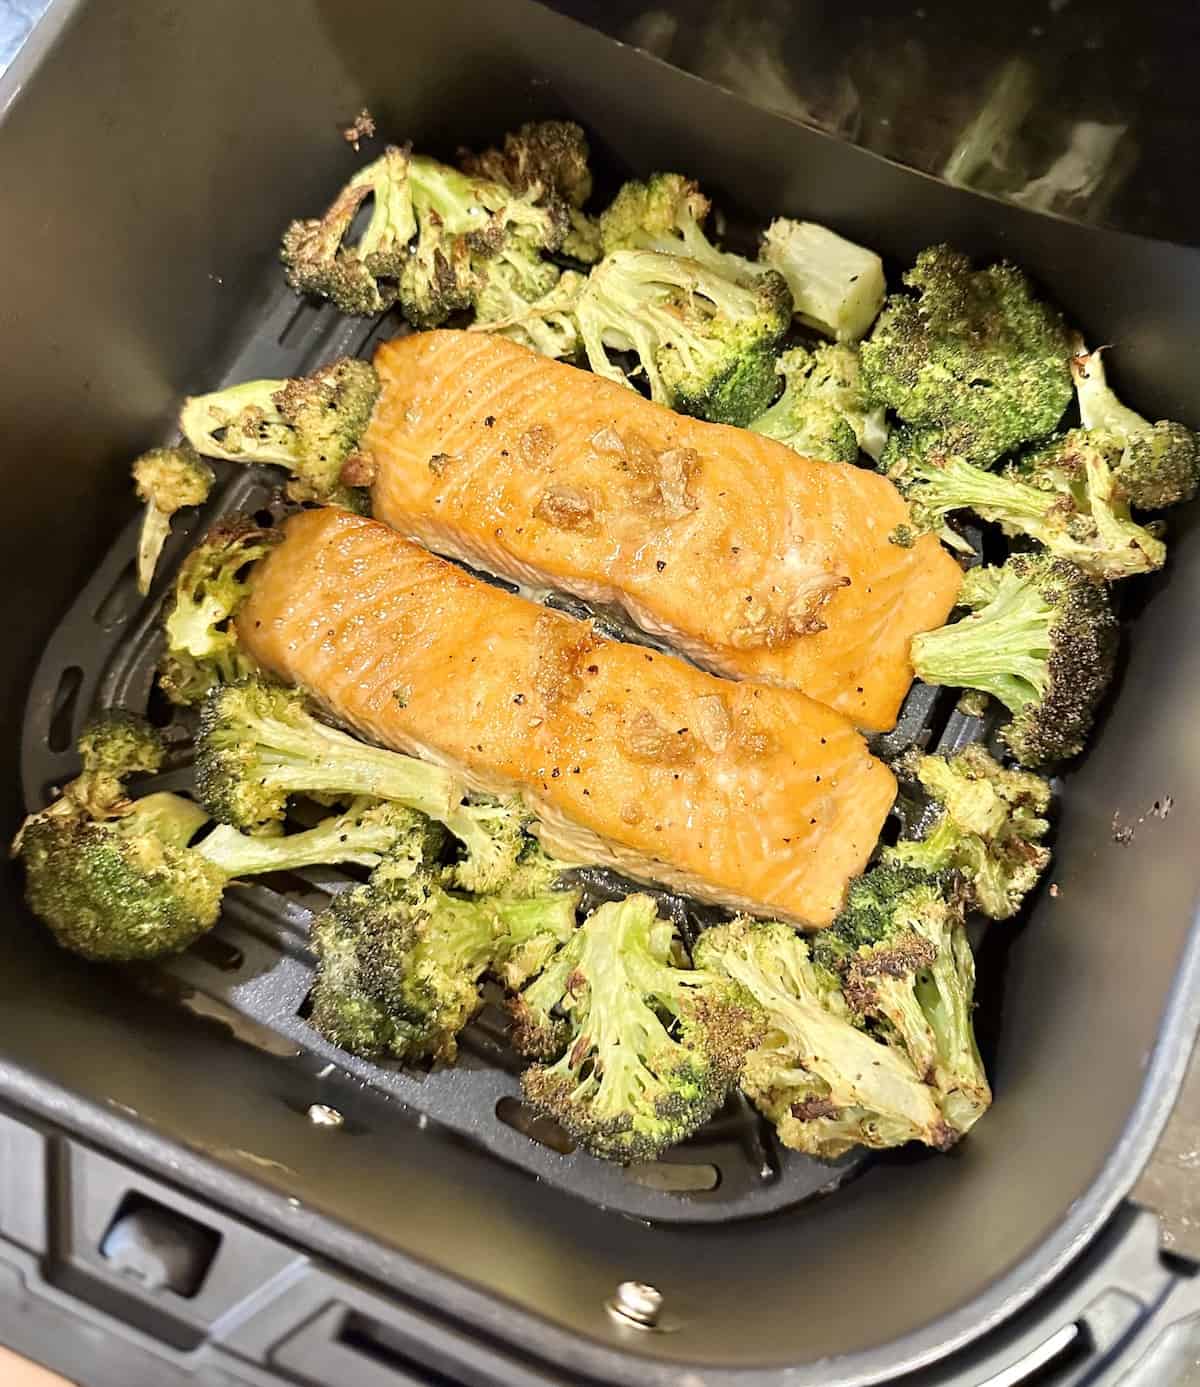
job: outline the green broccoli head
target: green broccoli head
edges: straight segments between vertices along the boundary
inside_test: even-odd
[[[85,726],[78,740],[77,749],[86,772],[106,773],[119,777],[139,773],[154,773],[161,769],[165,754],[165,747],[160,732],[145,719],[124,709],[109,708],[92,717]]]
[[[764,1115],[774,1122],[783,1144],[822,1159],[833,1159],[860,1145],[877,1148],[897,1146],[916,1140],[943,1150],[958,1137],[942,1110],[937,1090],[923,1079],[902,1047],[889,1044],[860,1028],[841,988],[837,969],[848,944],[833,957],[834,968],[815,961],[810,945],[786,924],[739,919],[704,931],[696,947],[696,966],[735,980],[754,998],[767,1016],[763,1039],[746,1057],[740,1085]]]
[[[552,1044],[563,1051],[558,1058],[531,1066],[521,1080],[526,1100],[554,1118],[591,1153],[618,1162],[655,1159],[663,1150],[687,1138],[716,1110],[737,1078],[746,1053],[761,1034],[761,1016],[751,997],[727,978],[704,970],[679,967],[672,962],[673,926],[659,919],[653,899],[639,894],[600,906],[550,961],[544,973],[517,1001],[519,1042],[530,1048]]]
[[[403,754],[370,746],[316,718],[302,692],[252,677],[214,687],[204,702],[196,744],[196,790],[209,812],[220,821],[250,830],[284,817],[288,796],[303,793],[347,797],[368,796],[395,802],[440,822],[446,822],[462,796],[456,781],[446,770]]]
[[[489,967],[516,981],[574,931],[577,894],[563,892],[520,901],[499,897],[470,898],[450,893],[437,883],[430,859],[404,854],[381,863],[367,883],[340,894],[313,926],[312,939],[318,962],[310,1016],[313,1026],[336,1045],[365,1057],[389,1056],[406,1060],[454,1060],[459,1034],[481,1005],[479,980]]]
[[[948,431],[944,449],[983,466],[1020,445],[1047,435],[1056,427],[1071,399],[1069,338],[1057,312],[1035,297],[1027,277],[1011,265],[999,264],[974,272],[967,257],[943,245],[922,252],[904,283],[917,293],[891,296],[862,351],[863,368],[871,393],[896,410],[905,423]]]
[[[254,672],[255,664],[240,646],[232,619],[250,590],[244,572],[282,539],[278,530],[260,528],[249,516],[230,516],[213,527],[182,564],[163,621],[167,647],[160,665],[160,683],[170,699],[179,704],[197,704],[216,683],[233,681]]]
[[[410,178],[411,157],[408,150],[390,146],[379,158],[358,172],[344,187],[322,217],[292,221],[284,234],[281,253],[287,281],[296,292],[331,300],[344,314],[369,315],[383,312],[395,302],[398,282],[407,260],[407,248],[417,229]],[[370,219],[358,240],[350,242],[351,226],[366,200],[371,199]]]
[[[461,855],[449,871],[450,882],[459,889],[477,893],[502,893],[515,897],[538,895],[555,888],[570,865],[550,856],[530,831],[530,819],[518,800],[477,796],[459,805],[445,818],[446,825],[460,841]]]
[[[282,466],[291,473],[286,490],[293,500],[333,502],[361,511],[365,503],[361,492],[343,482],[343,471],[352,476],[360,445],[381,387],[371,364],[348,357],[323,365],[305,377],[249,381],[187,400],[180,416],[180,428],[197,450],[208,455],[242,463],[268,463]]]
[[[1094,433],[1117,455],[1113,468],[1115,489],[1129,504],[1140,509],[1162,509],[1194,498],[1200,483],[1200,437],[1180,423],[1162,421],[1152,424],[1122,403],[1107,383],[1101,348],[1089,353],[1079,347],[1071,361],[1083,428]]]
[[[888,434],[884,408],[873,401],[863,383],[859,355],[855,346],[820,344],[811,350],[798,346],[782,353],[775,367],[784,380],[784,390],[778,401],[751,423],[749,428],[786,444],[802,455],[832,461],[857,462],[860,448],[877,457]]]
[[[622,384],[630,383],[624,371],[610,359],[610,351],[633,351],[655,402],[705,419],[743,426],[763,413],[776,392],[775,358],[790,319],[790,296],[781,277],[769,271],[758,274],[750,284],[739,284],[693,259],[647,250],[621,250],[607,256],[590,274],[575,308],[581,339],[592,370]]]
[[[967,903],[995,920],[1013,916],[1049,864],[1051,853],[1044,841],[1049,826],[1045,817],[1052,797],[1048,781],[1036,773],[1002,767],[981,745],[975,744],[948,758],[911,752],[895,767],[904,778],[917,781],[937,811],[919,840],[903,839],[884,853],[885,860],[935,873],[958,872]]]
[[[1036,767],[1066,759],[1081,751],[1115,664],[1118,628],[1107,591],[1073,564],[1046,554],[1017,554],[1000,567],[972,570],[965,576],[959,600],[972,613],[956,623],[913,638],[911,653],[915,673],[926,682],[979,690],[998,699],[1013,715],[1002,736],[1021,764]]]
[[[540,274],[533,279],[516,271],[507,262],[499,261],[489,266],[475,301],[476,319],[468,330],[497,333],[552,358],[574,358],[579,350],[579,334],[575,319],[575,306],[586,282],[585,277],[573,271],[560,272],[551,262],[542,262]]]
[[[131,469],[137,495],[146,506],[139,538],[137,573],[138,589],[143,594],[148,592],[161,551],[170,530],[170,522],[175,512],[185,507],[201,505],[207,499],[215,479],[212,469],[198,455],[189,443],[152,449],[135,459]]]
[[[1033,538],[1056,556],[1071,561],[1093,577],[1113,581],[1160,568],[1165,559],[1165,545],[1151,531],[1133,521],[1110,466],[1111,451],[1096,446],[1097,436],[1077,429],[1028,450],[999,473],[989,472],[946,450],[942,431],[901,426],[891,434],[882,463],[908,500],[917,526],[936,529],[946,515],[963,509],[1000,525],[1006,535]]]
[[[961,899],[938,878],[911,867],[889,863],[876,868],[852,883],[845,909],[830,929],[815,938],[812,955],[841,976],[844,995],[856,1019],[874,1024],[887,1044],[905,1056],[924,1083],[933,1087],[946,1122],[956,1135],[964,1134],[990,1106],[991,1094],[976,1045],[971,1018],[975,980],[974,960],[966,937]]]

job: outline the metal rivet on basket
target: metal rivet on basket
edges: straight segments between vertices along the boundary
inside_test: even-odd
[[[653,1286],[635,1281],[626,1281],[619,1284],[613,1297],[606,1305],[608,1313],[620,1322],[645,1329],[651,1329],[657,1326],[663,1302],[662,1294]]]
[[[312,1104],[307,1110],[307,1117],[313,1125],[325,1127],[341,1127],[344,1123],[344,1117],[336,1108],[323,1104]]]

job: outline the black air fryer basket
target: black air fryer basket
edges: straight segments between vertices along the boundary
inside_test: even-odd
[[[5,875],[6,927],[0,938],[0,1338],[90,1384],[242,1383],[618,1383],[704,1387],[1078,1383],[1142,1362],[1137,1381],[1166,1383],[1195,1287],[1159,1257],[1155,1219],[1123,1202],[1166,1120],[1199,1023],[1200,932],[1193,926],[1200,865],[1190,847],[1200,800],[1200,742],[1192,734],[1200,548],[1187,513],[1175,519],[1171,566],[1129,602],[1122,678],[1091,752],[1063,783],[1054,882],[1022,929],[994,926],[980,945],[980,1030],[996,1092],[995,1110],[957,1151],[821,1165],[784,1151],[741,1099],[664,1161],[627,1170],[595,1162],[524,1110],[499,1011],[489,1006],[470,1030],[458,1068],[423,1074],[346,1057],[308,1028],[306,922],[344,878],[322,871],[234,891],[218,931],[162,968],[94,969],[56,950],[22,907],[18,875]],[[73,771],[74,734],[96,706],[144,709],[179,750],[160,786],[186,785],[185,728],[151,691],[161,597],[185,548],[219,513],[279,510],[265,477],[230,466],[201,515],[174,534],[150,598],[137,596],[127,458],[170,435],[180,397],[229,379],[298,373],[345,351],[364,355],[399,322],[361,323],[297,300],[282,284],[274,248],[289,215],[325,203],[355,163],[338,130],[367,105],[382,133],[446,155],[533,118],[565,115],[583,122],[610,177],[676,167],[698,177],[738,226],[783,214],[823,221],[901,262],[935,239],[1027,265],[1092,337],[1120,343],[1118,389],[1148,414],[1200,423],[1192,398],[1200,320],[1200,252],[1038,216],[940,183],[767,112],[524,0],[335,3],[331,0],[57,2],[0,88],[0,245],[10,266],[1,317],[4,476],[13,526],[0,553],[5,623],[3,823],[11,825]],[[989,731],[918,686],[887,744],[959,745]],[[1118,845],[1113,814],[1133,821],[1170,794],[1175,811]],[[639,1325],[633,1281],[662,1294],[653,1328]]]

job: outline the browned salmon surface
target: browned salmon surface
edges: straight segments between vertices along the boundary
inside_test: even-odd
[[[488,585],[372,520],[328,507],[300,513],[286,523],[284,541],[257,567],[236,627],[246,649],[269,671],[308,690],[338,719],[380,744],[460,769],[469,787],[523,796],[551,850],[575,862],[597,862],[713,901],[822,927],[838,912],[849,879],[864,868],[894,797],[895,781],[847,719],[795,690],[721,680],[671,656],[599,637],[587,624]]]
[[[909,520],[907,506],[891,482],[870,470],[802,458],[782,444],[749,432],[682,417],[600,376],[548,359],[499,337],[437,330],[383,343],[374,359],[384,386],[364,446],[376,469],[372,510],[379,519],[433,549],[523,583],[566,590],[591,601],[620,605],[637,625],[666,639],[698,663],[721,674],[798,688],[870,730],[891,728],[913,676],[907,650],[913,634],[943,625],[959,591],[960,568],[931,535],[903,548],[888,537]]]

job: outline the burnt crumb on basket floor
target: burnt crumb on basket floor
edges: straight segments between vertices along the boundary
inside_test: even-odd
[[[1174,809],[1174,797],[1168,794],[1156,799],[1146,813],[1142,814],[1131,824],[1122,824],[1120,810],[1114,811],[1111,822],[1111,840],[1119,845],[1127,845],[1134,840],[1137,829],[1146,823],[1148,819],[1165,820]]]

